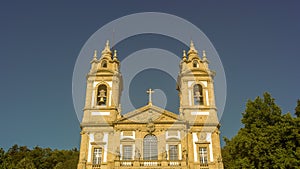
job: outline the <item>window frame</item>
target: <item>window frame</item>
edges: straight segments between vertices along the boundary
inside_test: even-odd
[[[107,85],[103,84],[99,84],[97,87],[97,91],[96,104],[99,106],[107,106],[107,102],[108,98],[107,100],[108,96],[108,89]],[[100,94],[100,93],[103,89],[105,93],[104,102],[104,104],[98,104],[100,103],[100,99],[99,101],[98,98]],[[102,85],[103,87],[101,90]]]
[[[122,152],[123,152],[122,155],[122,160],[132,160],[133,152],[133,145],[123,145],[122,148],[123,149]],[[127,147],[129,147],[131,148],[127,150],[130,150],[130,153],[127,153],[125,148]],[[130,156],[127,156],[128,155]]]
[[[179,148],[178,144],[172,144],[174,145],[169,145],[169,150],[168,148],[169,152],[168,154],[169,156],[169,160],[179,160]],[[171,147],[176,147],[175,150],[176,151],[173,151]],[[173,158],[174,157],[176,158]]]
[[[100,81],[98,81],[96,86],[93,89],[93,94],[92,98],[93,100],[92,105],[94,108],[103,107],[107,107],[111,106],[108,104],[112,103],[110,101],[111,98],[110,97],[111,88],[109,84],[103,81],[98,82]],[[100,105],[98,104],[98,100],[99,86],[102,86],[100,85],[105,85],[106,87],[106,104],[104,105]]]
[[[200,165],[201,166],[208,166],[209,162],[210,152],[209,153],[209,148],[207,144],[199,144],[197,147],[198,162]],[[207,151],[202,152],[204,151],[201,152],[201,149],[205,149]]]
[[[158,141],[156,136],[152,134],[148,134],[144,137],[143,142],[143,159],[146,160],[158,160]],[[149,138],[147,137],[150,137],[154,138],[154,140],[151,140],[152,139],[150,138],[150,140],[147,140]],[[153,144],[150,143],[154,142],[153,143]],[[144,143],[149,143],[147,144]],[[150,147],[147,147],[148,146]]]
[[[103,148],[101,147],[93,147],[92,153],[93,151],[92,158],[92,164],[95,165],[101,165],[103,157]],[[96,156],[95,150],[101,150],[99,151],[98,152],[98,156],[100,153],[100,156],[96,157],[95,154]],[[98,160],[95,160],[96,159]]]
[[[108,64],[107,66],[107,61],[105,60],[104,59],[101,63],[101,68],[107,68]]]
[[[195,68],[199,68],[199,62],[196,60],[194,60],[192,65],[194,69]]]
[[[196,106],[201,106],[205,105],[204,89],[203,85],[199,84],[200,83],[196,83],[192,85],[192,95],[193,105]],[[194,99],[196,99],[195,94],[196,93],[195,88],[197,86],[199,86],[199,90],[200,94],[201,97],[199,97],[200,99],[199,104],[196,104],[196,100]]]

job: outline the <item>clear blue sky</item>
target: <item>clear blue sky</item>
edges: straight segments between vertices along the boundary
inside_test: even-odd
[[[30,147],[37,146],[65,149],[79,147],[80,135],[80,127],[72,104],[72,75],[77,56],[85,42],[94,32],[107,23],[122,16],[139,12],[163,12],[173,14],[190,21],[202,30],[212,42],[218,52],[223,63],[227,79],[227,102],[221,122],[221,128],[222,136],[230,137],[234,136],[241,126],[240,118],[248,99],[252,99],[266,91],[270,92],[284,112],[293,112],[296,105],[296,100],[300,98],[300,65],[300,22],[299,1],[292,1],[286,2],[273,0],[261,1],[175,1],[132,1],[71,1],[67,2],[55,1],[42,2],[38,1],[2,1],[0,7],[0,75],[1,79],[0,96],[0,146],[6,149],[15,144],[26,145]],[[142,41],[146,39],[155,43],[155,37],[147,35],[126,40],[128,42],[148,46]],[[134,51],[135,47],[131,45],[131,49],[126,49],[125,42],[119,44],[119,54],[124,57]],[[181,56],[181,44],[171,40],[175,47],[169,49]],[[145,75],[138,75],[134,81],[136,86],[143,80],[143,76],[151,76],[148,71]],[[147,96],[141,96],[142,102],[134,101],[137,107],[143,106]],[[171,98],[178,95],[169,91]],[[132,96],[138,96],[138,92],[132,92]],[[153,71],[153,76],[158,72]]]

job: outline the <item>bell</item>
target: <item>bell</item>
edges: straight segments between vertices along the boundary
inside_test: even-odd
[[[194,97],[200,97],[203,96],[199,93],[201,92],[195,92]]]
[[[100,97],[100,101],[98,102],[103,103],[104,101],[104,97]]]
[[[105,97],[106,99],[105,90],[101,90],[99,93],[98,99],[99,98],[100,98],[99,101],[99,103],[105,103],[105,99],[104,101]]]

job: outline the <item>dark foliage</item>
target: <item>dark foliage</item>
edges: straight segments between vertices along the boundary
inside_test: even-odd
[[[298,99],[298,105],[295,113],[297,117],[293,117],[290,113],[282,114],[281,109],[276,105],[274,100],[269,93],[265,93],[263,98],[258,97],[253,101],[249,100],[246,106],[246,110],[243,114],[242,122],[245,126],[239,130],[238,134],[231,139],[224,138],[226,144],[222,150],[224,165],[226,169],[277,169],[288,168],[292,169],[300,168],[300,120],[299,115],[300,103]]]
[[[0,150],[0,169],[72,169],[76,168],[78,161],[79,153],[77,149],[67,150],[56,150],[58,149],[53,150],[49,148],[34,147],[33,149],[30,149],[25,146],[14,145],[5,152],[1,147]]]

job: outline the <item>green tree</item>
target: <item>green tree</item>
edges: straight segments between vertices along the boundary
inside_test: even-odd
[[[30,153],[30,157],[34,160],[32,160],[36,167],[39,168],[52,168],[56,165],[55,164],[51,158],[51,156],[53,152],[50,148],[42,148],[37,146],[32,149]]]
[[[299,129],[297,130],[296,130],[292,133],[295,133],[295,139],[298,141],[295,141],[295,155],[298,159],[299,161],[300,159],[300,101],[298,98],[297,103],[297,105],[295,109],[295,113],[297,117],[296,119],[295,117],[295,123],[296,129]]]
[[[64,162],[61,162],[57,164],[54,168],[55,169],[73,169],[77,168],[78,158],[79,157],[74,157],[76,158],[73,158]]]
[[[265,93],[263,98],[258,97],[253,101],[249,100],[246,106],[246,109],[241,120],[244,125],[244,127],[239,130],[238,134],[231,139],[224,138],[226,145],[222,148],[224,167],[230,169],[257,169],[266,168],[270,169],[281,168],[299,168],[300,164],[299,153],[299,127],[295,118],[292,117],[290,113],[282,115],[281,110],[275,103],[274,99],[269,93]]]
[[[60,151],[57,155],[59,156],[57,157],[61,159],[60,163],[59,161],[54,168],[55,169],[72,169],[77,168],[78,161],[79,155],[79,153],[77,149],[75,148],[76,149],[68,150],[64,150]]]
[[[79,153],[77,149],[75,148],[71,150],[56,150],[58,149],[53,150],[49,148],[43,148],[36,146],[31,150],[24,146],[13,145],[6,153],[1,147],[0,150],[0,169],[36,169],[34,168],[41,169],[54,169],[52,168],[61,169],[70,169],[77,168],[78,159]]]
[[[16,168],[19,169],[36,169],[36,166],[35,168],[34,164],[31,159],[24,157],[26,158],[24,158],[17,164]]]
[[[0,164],[2,164],[5,158],[5,152],[2,147],[1,149],[0,147]]]
[[[300,117],[300,100],[298,99],[296,108],[295,109],[295,115],[298,117]]]

